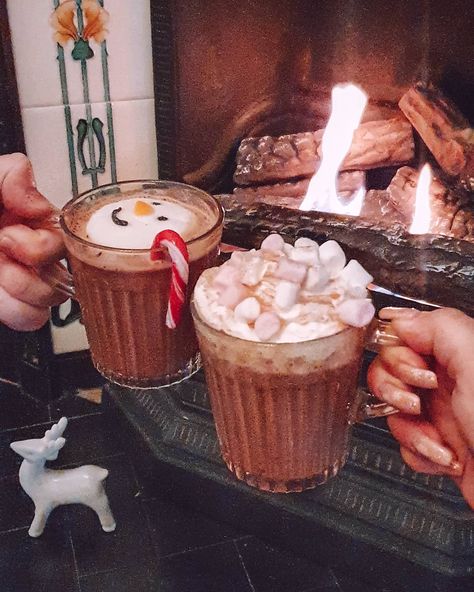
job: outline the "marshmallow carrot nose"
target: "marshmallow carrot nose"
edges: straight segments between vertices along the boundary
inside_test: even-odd
[[[146,216],[150,215],[154,213],[154,208],[149,204],[143,201],[139,200],[138,199],[135,203],[134,208],[134,214],[137,216]]]

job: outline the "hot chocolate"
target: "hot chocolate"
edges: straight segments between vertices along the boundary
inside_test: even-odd
[[[195,287],[192,309],[223,458],[237,477],[258,488],[278,492],[300,491],[323,482],[338,472],[345,462],[351,423],[355,420],[359,404],[356,387],[366,327],[374,315],[373,305],[367,297],[366,286],[372,278],[356,261],[346,262],[345,255],[336,242],[330,241],[320,246],[308,239],[298,239],[293,247],[277,235],[271,235],[262,244],[261,251],[236,252],[224,266],[205,271]]]
[[[76,293],[79,300],[94,363],[99,371],[108,379],[123,385],[144,387],[166,385],[185,377],[198,368],[197,347],[193,326],[188,307],[184,307],[181,321],[175,329],[166,328],[165,321],[171,282],[171,264],[169,260],[151,261],[150,250],[155,234],[167,228],[178,232],[185,242],[189,253],[189,278],[186,298],[191,292],[200,273],[215,262],[221,235],[222,213],[216,201],[205,193],[184,185],[164,182],[148,183],[145,188],[139,183],[130,182],[105,189],[99,189],[66,206],[62,218],[68,257],[72,268]]]

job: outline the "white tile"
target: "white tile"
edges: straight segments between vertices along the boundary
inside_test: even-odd
[[[51,324],[51,330],[53,345],[53,350],[55,354],[60,354],[86,350],[89,348],[88,342],[84,326],[80,321],[75,321],[69,325],[62,327],[56,327]],[[70,306],[70,301],[69,301],[60,306],[60,313],[62,317],[66,315]]]
[[[38,187],[56,206],[60,207],[72,197],[74,187],[69,156],[64,107],[45,107],[22,109],[22,116],[25,139],[26,150],[33,166]],[[77,124],[80,119],[86,119],[86,109],[84,105],[73,105],[71,109],[72,137],[74,152],[73,162],[75,166],[75,176],[79,193],[88,189],[92,186],[91,176],[82,174],[82,168],[78,155],[78,146]],[[97,175],[98,185],[111,182],[109,146],[105,136],[107,155],[105,172]],[[97,117],[105,124],[107,120],[105,104],[91,104],[92,117]],[[84,145],[84,152],[86,160],[86,164],[90,162],[88,154],[88,143],[86,138]],[[96,163],[99,152],[97,140],[94,144],[96,155]]]
[[[150,0],[135,0],[131,2],[123,2],[123,0],[105,0],[105,5],[110,15],[109,28],[109,34],[107,38],[107,49],[109,56],[109,69],[111,92],[111,100],[120,101],[131,99],[154,98],[150,12]]]
[[[31,108],[22,110],[22,116],[26,148],[27,153],[32,163],[38,188],[46,196],[59,208],[72,197],[72,188],[65,127],[63,107],[44,107],[42,108]]]
[[[49,17],[53,10],[53,4],[51,0],[7,0],[9,20],[19,94],[20,105],[24,107],[47,105],[58,105],[62,103],[60,82],[59,81],[56,45],[53,39],[53,32],[49,24]]]
[[[21,107],[25,108],[63,104],[57,54],[57,47],[49,21],[54,8],[53,0],[7,0]],[[150,14],[149,0],[136,0],[132,3],[121,0],[105,0],[104,5],[110,16],[107,26],[107,63],[111,100],[119,101],[131,99],[153,98],[153,83]],[[106,99],[103,80],[102,47],[91,39],[90,46],[95,56],[85,61],[89,102],[102,102]],[[68,101],[70,105],[86,102],[83,74],[80,61],[72,59],[73,40],[64,46]]]
[[[113,103],[113,110],[115,130],[115,138],[118,180],[143,178],[156,179],[158,175],[157,144],[156,140],[155,123],[154,100],[126,101]]]
[[[22,114],[27,154],[32,162],[38,187],[56,206],[60,207],[73,196],[73,186],[69,157],[64,108],[60,106],[22,109]],[[127,101],[111,104],[113,122],[117,180],[137,178],[156,178],[158,174],[154,108],[154,101],[150,99],[145,100]],[[71,108],[71,120],[73,135],[74,159],[78,191],[84,191],[92,187],[91,175],[82,175],[82,167],[78,157],[77,143],[78,141],[77,124],[80,119],[86,119],[86,106],[74,104]],[[110,148],[107,121],[107,108],[105,103],[91,104],[91,117],[99,119],[104,125],[103,130],[106,153],[105,172],[97,174],[97,181],[99,185],[108,183],[112,180]],[[87,137],[84,142],[84,153],[86,164],[90,163]],[[98,163],[99,150],[98,140],[94,138],[95,156]]]

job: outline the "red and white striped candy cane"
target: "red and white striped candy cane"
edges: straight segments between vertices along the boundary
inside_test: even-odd
[[[188,282],[189,272],[189,257],[186,245],[184,241],[178,233],[169,229],[165,229],[156,235],[151,248],[150,257],[152,261],[163,260],[165,257],[163,247],[167,251],[172,263],[172,277],[168,300],[168,305],[166,317],[166,326],[173,330],[179,323],[181,317],[181,313],[186,297],[186,287]]]

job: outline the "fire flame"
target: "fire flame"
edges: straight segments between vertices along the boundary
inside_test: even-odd
[[[343,204],[337,194],[337,180],[338,172],[351,146],[354,132],[359,125],[367,102],[367,95],[358,87],[352,84],[336,85],[332,91],[332,107],[331,114],[323,135],[321,146],[322,156],[320,166],[311,180],[305,197],[299,209],[307,211],[313,209],[322,212],[352,215],[359,215],[362,206],[365,189],[360,190],[349,204]]]
[[[431,221],[430,196],[429,192],[432,179],[432,173],[429,165],[425,164],[421,170],[418,181],[415,199],[415,208],[411,226],[409,232],[412,234],[423,234],[429,232]]]

